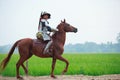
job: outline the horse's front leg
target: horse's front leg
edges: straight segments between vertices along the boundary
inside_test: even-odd
[[[64,58],[60,55],[57,55],[56,58],[66,63],[66,66],[62,73],[63,75],[66,71],[67,72],[69,64],[69,62]]]
[[[54,70],[56,62],[56,58],[54,56],[52,59],[52,65],[51,76],[52,78],[56,78],[54,75]]]

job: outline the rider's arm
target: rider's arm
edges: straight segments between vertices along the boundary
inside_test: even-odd
[[[50,27],[48,22],[46,20],[42,19],[41,21],[42,25],[42,27],[46,27],[47,28],[49,32],[55,32],[59,30],[57,29],[55,29]]]

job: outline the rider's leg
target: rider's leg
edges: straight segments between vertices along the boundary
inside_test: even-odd
[[[43,53],[46,54],[44,53],[49,53],[49,49],[52,43],[53,43],[52,39],[51,39],[46,46]],[[53,31],[53,36],[57,30],[58,32],[58,29],[55,29],[51,28],[52,33]]]
[[[46,54],[44,53],[49,53],[49,49],[53,41],[51,39],[47,44],[45,48],[43,53]]]

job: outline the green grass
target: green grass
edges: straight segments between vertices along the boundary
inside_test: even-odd
[[[81,74],[88,75],[92,75],[96,76],[96,75],[113,74],[120,74],[120,54],[115,53],[111,54],[107,53],[109,54],[86,54],[82,53],[84,54],[65,54],[62,56],[68,60],[70,64],[68,70],[67,75],[77,75]],[[36,76],[49,75],[51,70],[51,65],[52,59],[50,58],[41,58],[34,56],[33,57],[29,59],[29,75]],[[7,76],[15,76],[16,74],[16,63],[19,58],[19,55],[18,54],[14,54],[14,56],[13,54],[9,63],[5,69],[1,74],[0,72],[0,75]],[[57,61],[54,73],[58,75],[62,72],[65,66],[65,63],[58,60]],[[0,54],[0,62],[5,58],[6,54]],[[21,66],[20,70],[20,74],[23,75],[24,75],[24,72]]]

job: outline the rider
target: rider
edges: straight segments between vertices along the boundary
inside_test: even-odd
[[[46,54],[44,53],[49,53],[49,48],[51,45],[53,41],[52,40],[50,36],[50,34],[49,36],[47,32],[49,31],[50,32],[55,32],[59,30],[55,29],[54,29],[49,26],[49,22],[46,20],[50,19],[51,15],[51,14],[46,12],[42,12],[40,18],[39,22],[38,31],[39,32],[41,33],[44,41],[49,41],[46,46],[43,53]]]

